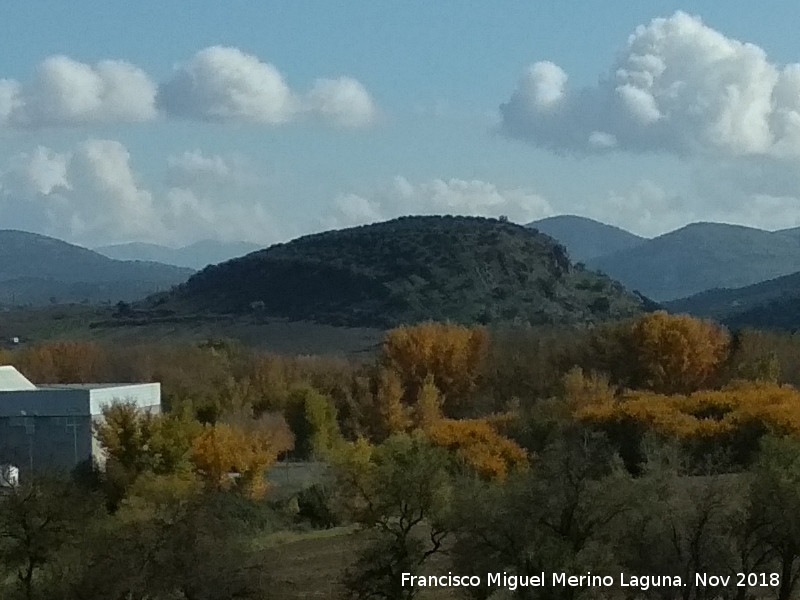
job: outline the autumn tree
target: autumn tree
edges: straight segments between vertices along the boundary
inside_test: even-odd
[[[686,315],[672,315],[662,311],[647,314],[634,321],[627,329],[624,336],[632,369],[629,386],[667,393],[693,392],[711,381],[728,354],[730,337],[726,330],[713,322],[702,320]]]
[[[378,377],[374,403],[374,430],[378,439],[384,439],[392,435],[407,431],[412,422],[411,415],[411,407],[404,402],[405,392],[401,379],[395,371],[387,369],[380,369]]]
[[[105,380],[104,368],[106,364],[107,354],[105,350],[97,344],[89,342],[59,341],[25,348],[15,358],[15,365],[31,380],[38,383],[82,383]]]
[[[279,455],[292,447],[287,444],[286,426],[284,422],[276,422],[273,426],[251,431],[223,423],[205,426],[202,432],[192,442],[191,459],[198,473],[210,490],[223,490],[234,489],[252,497],[260,497],[266,490],[265,474],[267,470],[276,460]]]
[[[442,399],[438,389],[434,382],[433,376],[430,373],[425,379],[418,392],[414,409],[415,413],[415,425],[424,431],[427,431],[442,419]]]
[[[382,345],[380,364],[398,375],[403,386],[409,403],[413,402],[428,376],[432,376],[434,382],[445,400],[444,410],[446,414],[452,416],[465,409],[466,400],[474,392],[478,377],[484,364],[489,344],[488,334],[484,328],[431,322],[418,325],[400,327],[387,332]]]
[[[469,468],[486,478],[503,481],[510,473],[526,469],[528,463],[526,452],[511,440],[501,435],[484,419],[460,420],[445,419],[437,421],[425,431],[433,444],[449,450]]]

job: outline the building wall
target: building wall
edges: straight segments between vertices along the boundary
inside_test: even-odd
[[[48,416],[62,416],[75,414],[90,415],[90,389],[72,389],[54,388],[52,389],[45,389],[6,391],[0,393],[0,417],[14,417],[27,415]]]
[[[137,407],[155,412],[160,412],[160,400],[161,396],[159,383],[146,383],[120,386],[96,388],[90,390],[89,410],[91,415],[101,415],[103,406],[118,402],[133,402]]]
[[[52,416],[0,417],[0,464],[11,464],[19,467],[22,476],[31,471],[44,472],[70,470],[79,464],[92,458],[92,423],[89,415],[74,415],[70,416]]]

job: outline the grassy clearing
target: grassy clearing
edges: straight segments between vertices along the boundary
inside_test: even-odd
[[[365,539],[365,534],[352,526],[305,532],[278,532],[264,537],[256,542],[263,552],[269,553],[275,600],[323,599],[328,600],[345,600],[345,591],[340,582],[347,568],[352,564]],[[449,589],[439,588],[424,591],[419,595],[420,600],[435,599],[449,600],[459,598]],[[446,574],[450,569],[445,557],[437,557],[427,571],[437,574]]]

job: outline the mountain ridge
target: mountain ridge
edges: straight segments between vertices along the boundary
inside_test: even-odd
[[[606,273],[611,277],[655,300],[665,302],[689,296],[709,289],[743,287],[800,271],[800,238],[780,231],[772,232],[746,226],[707,222],[699,222],[690,224],[647,241],[636,247],[589,260],[587,265]]]
[[[154,291],[166,289],[188,278],[195,271],[148,261],[120,261],[109,258],[86,248],[44,235],[17,230],[0,230],[0,303],[38,304],[55,301],[62,302],[134,300]]]
[[[199,270],[210,264],[214,264],[253,252],[263,247],[245,242],[222,242],[215,240],[201,240],[191,244],[175,248],[158,244],[134,242],[96,247],[95,251],[108,257],[119,260],[145,260]]]

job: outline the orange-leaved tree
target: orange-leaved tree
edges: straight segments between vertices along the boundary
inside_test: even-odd
[[[729,354],[730,337],[726,329],[711,321],[703,320],[686,315],[672,315],[660,310],[643,316],[634,321],[624,335],[632,370],[630,381],[631,387],[648,389],[662,393],[688,393],[700,389],[711,381]]]
[[[524,469],[529,465],[526,452],[513,441],[502,435],[484,419],[455,420],[443,418],[431,426],[426,433],[434,445],[443,447],[455,453],[465,464],[483,477],[502,481],[513,471]]]
[[[267,486],[265,478],[266,472],[274,463],[280,454],[290,449],[293,444],[293,438],[284,420],[271,418],[260,427],[255,424],[245,427],[222,423],[205,426],[201,434],[195,438],[192,447],[191,459],[198,473],[208,488],[215,490],[234,489],[254,498],[260,497],[265,493]]]
[[[461,408],[474,389],[488,352],[489,340],[486,330],[481,327],[469,327],[443,323],[430,322],[417,325],[400,327],[387,332],[383,342],[380,360],[382,366],[397,373],[408,396],[407,401],[412,404],[428,376],[432,376],[436,386],[444,398],[444,412],[452,416]]]
[[[89,342],[59,341],[26,348],[15,357],[15,364],[27,377],[37,383],[84,383],[94,381],[100,381],[104,379],[107,356],[105,350],[96,344]]]

